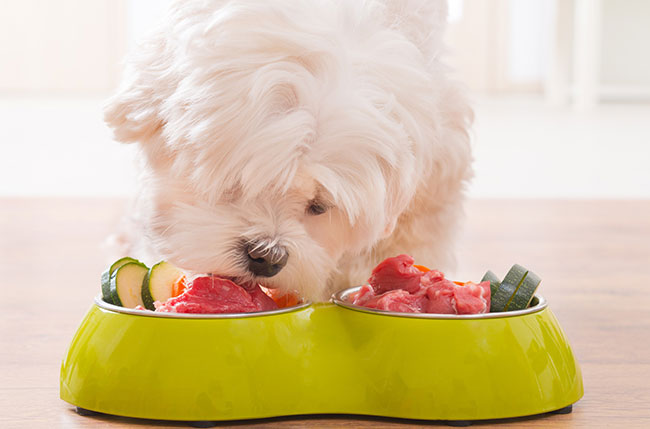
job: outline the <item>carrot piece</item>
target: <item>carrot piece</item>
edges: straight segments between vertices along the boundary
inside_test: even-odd
[[[291,293],[285,293],[276,289],[270,289],[264,288],[265,292],[275,301],[279,308],[283,308],[290,307],[297,305],[299,302],[298,295]]]
[[[180,295],[185,291],[186,287],[186,277],[184,276],[180,276],[172,285],[172,297],[175,297]]]
[[[428,268],[429,267],[414,264],[413,267],[417,268],[419,270],[424,273],[425,273],[432,270]],[[465,282],[461,282],[455,281],[452,283],[454,283],[460,286],[463,286],[467,283]]]
[[[419,270],[424,273],[431,271],[430,269],[424,266],[420,265],[413,265],[413,267],[417,268]]]

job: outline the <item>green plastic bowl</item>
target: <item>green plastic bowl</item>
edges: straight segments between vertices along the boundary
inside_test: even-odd
[[[334,295],[331,303],[303,304],[292,308],[258,313],[219,315],[160,314],[120,308],[96,299],[78,330],[63,361],[61,371],[60,398],[83,409],[121,416],[167,420],[204,421],[248,419],[296,415],[334,413],[437,420],[478,420],[532,415],[562,409],[578,401],[583,395],[582,375],[564,333],[542,296],[535,307],[514,312],[461,316],[439,315],[409,315],[365,309],[347,303],[345,297],[358,288],[351,288]]]

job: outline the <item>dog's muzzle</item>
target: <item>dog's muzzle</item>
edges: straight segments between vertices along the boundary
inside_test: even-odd
[[[244,250],[247,258],[248,270],[256,276],[267,277],[271,277],[277,274],[286,264],[289,256],[286,247],[278,244],[273,245],[269,239],[250,241],[246,242]]]

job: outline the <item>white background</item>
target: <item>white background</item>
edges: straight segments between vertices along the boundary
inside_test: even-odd
[[[633,97],[634,103],[624,97],[579,111],[569,104],[553,105],[546,103],[543,90],[549,56],[549,35],[553,27],[553,2],[542,0],[494,0],[488,8],[481,0],[452,1],[455,20],[451,24],[449,39],[458,76],[467,83],[475,104],[476,122],[473,132],[476,176],[468,192],[472,197],[561,198],[650,198],[650,105]],[[102,120],[102,104],[116,88],[124,53],[154,25],[170,1],[148,0],[21,0],[8,0],[0,4],[0,196],[128,196],[134,185],[133,146],[114,144]],[[641,93],[650,85],[650,57],[646,43],[650,38],[650,27],[641,25],[650,21],[650,2],[602,0],[608,18],[602,22],[607,35],[602,39],[600,73],[605,83]]]

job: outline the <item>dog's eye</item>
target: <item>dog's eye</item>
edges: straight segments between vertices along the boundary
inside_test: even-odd
[[[308,204],[306,209],[306,213],[309,215],[316,216],[323,214],[327,211],[329,207],[325,204],[319,201],[315,200],[311,200]]]

